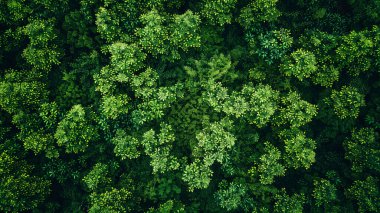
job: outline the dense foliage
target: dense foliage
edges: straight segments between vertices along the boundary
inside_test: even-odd
[[[0,212],[337,212],[380,212],[380,0],[245,0],[0,0]]]

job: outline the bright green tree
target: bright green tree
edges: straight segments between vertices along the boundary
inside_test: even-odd
[[[306,51],[302,49],[299,49],[292,53],[291,54],[289,58],[285,60],[285,62],[281,65],[281,69],[283,73],[287,76],[293,76],[300,80],[301,81],[305,79],[306,78],[308,78],[317,71],[316,60],[316,59],[313,53]]]
[[[340,118],[342,119],[349,118],[357,118],[359,114],[360,110],[361,107],[365,106],[364,95],[360,93],[359,92],[357,88],[350,86],[343,86],[339,91],[337,90],[333,90],[331,95],[331,99],[330,100],[326,99],[326,102],[331,104],[334,109],[335,114]]]
[[[72,108],[59,123],[56,131],[54,136],[57,140],[57,144],[60,146],[64,146],[67,153],[76,153],[85,151],[88,146],[90,142],[92,142],[97,139],[98,135],[97,134],[97,129],[88,121],[88,117],[86,117],[86,112],[84,108],[80,105],[76,105],[72,107]]]

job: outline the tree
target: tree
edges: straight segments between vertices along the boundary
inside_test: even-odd
[[[379,197],[378,180],[375,178],[370,176],[363,180],[356,180],[353,184],[348,190],[347,192],[349,196],[353,198],[357,203],[359,212],[376,212],[380,210],[379,199],[380,195]]]
[[[215,194],[215,196],[218,201],[220,206],[228,211],[235,210],[241,205],[242,198],[246,193],[247,189],[246,188],[242,183],[236,182],[235,181],[230,183],[226,182],[227,181],[223,181],[219,183],[219,189]]]
[[[225,1],[217,0],[212,0],[210,1],[202,0],[202,4],[201,13],[208,22],[209,24],[223,26],[223,25],[231,23],[232,19],[232,11],[237,1],[238,0],[223,0]]]
[[[179,54],[179,50],[187,51],[192,48],[196,48],[200,47],[201,43],[201,38],[199,33],[200,17],[191,11],[187,11],[180,15],[173,15],[173,22],[169,24],[170,32],[170,38],[171,54],[174,59],[178,59],[180,58]]]
[[[32,150],[35,154],[43,152],[45,152],[46,157],[51,158],[56,158],[59,156],[59,152],[55,146],[55,142],[53,134],[45,134],[42,129],[40,132],[35,131],[31,133],[23,139],[24,144],[24,148],[27,150]]]
[[[140,2],[132,0],[133,1],[115,2],[107,1],[97,9],[95,25],[96,23],[96,28],[100,35],[107,43],[120,42],[129,42],[133,39],[131,35],[140,23],[139,18],[138,18],[140,14],[138,4]],[[93,4],[96,3],[89,1]]]
[[[42,119],[47,129],[51,130],[55,129],[57,122],[58,124],[58,120],[60,113],[57,105],[55,102],[51,102],[49,103],[45,103],[41,104],[41,106],[39,110],[39,115]]]
[[[178,169],[179,165],[177,157],[170,155],[170,152],[172,148],[173,144],[171,144],[175,141],[175,137],[172,131],[173,131],[171,126],[163,123],[159,126],[161,127],[160,132],[157,136],[154,130],[150,130],[143,135],[143,139],[141,142],[145,149],[145,153],[151,157],[151,161],[150,164],[153,168],[153,173],[165,173],[165,172]]]
[[[284,141],[285,147],[285,154],[284,158],[287,163],[289,167],[293,167],[296,169],[300,167],[305,167],[303,168],[309,169],[311,165],[315,162],[315,156],[316,142],[312,139],[306,137],[304,132],[297,129],[292,129],[288,130],[285,130],[280,133],[280,138]]]
[[[196,139],[198,140],[198,144],[193,148],[193,155],[199,157],[203,157],[203,161],[205,165],[210,166],[216,161],[222,164],[228,159],[228,151],[234,146],[236,139],[228,130],[232,128],[232,122],[227,120],[222,120],[221,122],[209,124],[211,125],[200,132],[196,134]]]
[[[291,92],[281,99],[281,104],[279,108],[279,112],[276,118],[277,125],[289,124],[292,127],[299,127],[309,123],[312,119],[317,113],[317,109],[318,109],[315,105],[311,104],[306,101],[302,100],[300,96],[297,92]]]
[[[180,15],[175,15],[172,17],[163,16],[155,9],[141,16],[140,19],[145,26],[136,30],[136,35],[140,38],[139,42],[139,46],[154,57],[163,56],[164,60],[174,61],[180,59],[180,50],[187,52],[191,48],[195,48],[200,47],[201,41],[199,34],[200,17],[191,11],[187,11]]]
[[[188,185],[188,190],[193,193],[194,189],[204,189],[208,187],[211,180],[211,175],[212,177],[213,172],[209,167],[209,166],[202,162],[198,159],[194,159],[196,160],[189,165],[186,165],[183,175],[183,181],[185,181]]]
[[[281,14],[281,13],[276,7],[278,0],[259,0],[257,1],[252,1],[245,7],[241,10],[241,13],[239,19],[241,25],[247,29],[251,28],[254,24],[259,23],[275,22],[277,19]]]
[[[117,212],[129,212],[130,210],[129,205],[130,199],[132,195],[129,191],[123,188],[121,189],[117,189],[113,188],[103,193],[92,193],[90,196],[90,205],[89,212],[93,213],[104,212],[116,213]]]
[[[42,178],[33,174],[34,167],[26,162],[26,161],[17,157],[6,151],[1,150],[0,159],[0,173],[2,180],[0,183],[0,210],[5,212],[16,211],[25,211],[33,209],[37,207],[40,203],[44,201],[47,196],[50,192],[50,181]]]
[[[181,84],[177,84],[169,87],[149,88],[136,88],[136,92],[139,92],[140,89],[142,89],[140,97],[142,101],[138,104],[137,109],[132,112],[132,122],[137,126],[142,125],[146,123],[155,119],[158,119],[164,116],[166,111],[172,104],[174,102],[179,98],[183,97],[182,89],[183,85]]]
[[[340,118],[342,119],[349,118],[357,118],[359,114],[359,111],[361,107],[365,106],[364,95],[363,95],[359,92],[357,88],[350,86],[343,86],[339,91],[335,90],[332,91],[331,95],[331,99],[326,99],[327,103],[332,105],[334,109],[335,114]]]
[[[281,190],[281,192],[280,193],[276,195],[276,202],[274,206],[274,212],[281,212],[285,213],[286,212],[292,212],[299,213],[303,212],[303,207],[305,200],[305,198],[303,194],[295,194],[291,196],[287,195],[285,191],[286,190]]]
[[[127,95],[123,94],[115,96],[104,96],[103,98],[102,109],[103,113],[107,118],[111,119],[115,119],[119,117],[128,113],[128,108],[131,108],[128,106],[128,102],[129,98]]]
[[[311,79],[314,84],[320,85],[326,87],[332,87],[333,83],[339,80],[340,72],[339,66],[337,66],[338,61],[337,60],[336,51],[338,44],[339,37],[334,35],[319,31],[312,31],[300,38],[300,42],[307,51],[311,51],[315,56],[316,64],[318,68],[318,72],[314,72]]]
[[[344,61],[343,66],[348,69],[349,75],[356,76],[363,72],[368,71],[371,67],[371,53],[373,52],[373,48],[374,44],[372,40],[368,35],[368,31],[364,31],[360,32],[352,31],[351,33],[343,37],[343,41],[336,51],[338,56],[341,61]]]
[[[91,171],[83,178],[83,180],[86,184],[90,191],[103,191],[100,189],[102,189],[110,183],[111,183],[111,180],[108,176],[107,178],[108,169],[107,165],[100,163],[96,163],[98,164],[95,164]]]
[[[146,58],[146,54],[141,51],[136,44],[127,44],[118,42],[110,45],[107,49],[111,55],[110,59],[111,61],[110,65],[104,67],[99,71],[101,72],[94,75],[94,79],[96,84],[96,90],[100,92],[105,95],[109,95],[113,94],[118,91],[117,84],[122,83],[130,82],[134,75],[133,74],[138,71],[144,67],[143,62]]]
[[[30,108],[36,108],[46,100],[47,100],[48,93],[46,89],[46,84],[40,81],[44,78],[41,75],[41,73],[34,70],[28,71],[6,70],[4,78],[0,82],[0,105],[3,109],[12,114],[17,112],[21,108],[27,109]]]
[[[226,55],[222,54],[216,54],[209,58],[203,58],[200,60],[190,60],[192,66],[185,66],[184,68],[187,74],[196,81],[200,82],[202,86],[211,86],[213,82],[224,81],[230,81],[237,77],[236,76],[232,69],[233,67],[230,55]]]
[[[288,51],[289,51],[293,44],[293,39],[289,30],[282,28],[278,30],[273,30],[265,33],[261,33],[256,37],[252,34],[246,34],[246,38],[250,48],[250,53],[256,55],[263,60],[269,64],[273,64],[283,58]]]
[[[377,137],[377,133],[373,129],[369,128],[364,128],[353,131],[350,139],[346,140],[344,144],[346,149],[346,158],[352,162],[352,170],[358,173],[362,173],[367,170],[372,170],[380,172],[380,156],[379,154],[380,150],[380,146],[376,143]]]
[[[331,203],[337,200],[337,191],[336,186],[329,181],[330,180],[322,179],[316,179],[318,180],[314,180],[313,185],[314,183],[313,197],[315,198],[316,206],[319,206],[324,205],[325,207],[329,205]]]
[[[151,208],[149,209],[148,213],[158,213],[175,212],[185,212],[184,205],[179,202],[174,201],[172,200],[168,200],[168,201],[162,204],[160,204],[159,208],[155,209]]]
[[[257,170],[259,173],[260,178],[260,182],[263,184],[271,184],[274,182],[274,178],[277,176],[281,176],[285,175],[286,168],[282,165],[279,161],[281,157],[281,153],[278,149],[268,142],[265,143],[264,153],[260,158],[259,165],[258,163]]]
[[[109,12],[106,8],[102,7],[101,7],[96,15],[96,20],[97,30],[100,34],[105,40],[110,42],[111,41],[116,40],[116,36],[120,35],[120,28],[118,28],[119,23],[118,22],[113,20],[110,13]]]
[[[32,7],[26,3],[25,2],[24,0],[14,0],[12,1],[3,1],[0,5],[1,8],[0,13],[0,22],[3,23],[9,24],[21,22],[23,20],[32,12]]]
[[[269,85],[260,85],[253,87],[250,85],[245,85],[242,90],[242,94],[248,99],[249,107],[248,112],[246,116],[249,122],[254,124],[258,126],[259,128],[264,126],[268,123],[275,113],[277,109],[278,105],[279,94],[278,91],[273,90]]]
[[[143,15],[140,18],[141,22],[146,26],[137,30],[136,33],[140,38],[139,45],[147,52],[157,57],[159,55],[165,54],[167,51],[165,44],[169,38],[168,29],[163,26],[164,21],[165,23],[165,18],[159,14],[157,10],[153,10]]]
[[[228,115],[233,115],[238,118],[243,116],[249,108],[247,101],[238,93],[234,92],[229,96],[227,88],[223,87],[221,83],[217,82],[209,81],[207,84],[206,91],[202,94],[203,98],[215,111],[220,112],[222,111]]]
[[[301,81],[306,78],[308,78],[317,71],[316,60],[316,59],[313,53],[306,51],[302,49],[299,49],[292,53],[291,53],[290,57],[281,65],[281,69],[283,73],[287,76],[293,76],[300,80]]]
[[[56,131],[54,136],[57,140],[57,145],[65,147],[67,153],[74,153],[83,152],[88,147],[89,143],[97,139],[98,135],[97,136],[97,131],[95,127],[91,125],[87,119],[85,109],[80,105],[74,105],[72,108],[59,123]]]
[[[52,20],[36,20],[32,22],[25,27],[24,32],[30,39],[30,43],[27,48],[23,52],[23,56],[27,62],[37,69],[48,70],[54,65],[58,65],[60,63],[59,60],[62,54],[58,49],[57,45],[54,44],[54,41],[57,37],[54,30],[53,25],[54,21]]]
[[[136,158],[140,156],[139,145],[140,145],[140,141],[134,137],[127,135],[127,134],[124,130],[120,129],[118,129],[115,136],[112,140],[113,144],[115,144],[114,152],[116,156],[120,156],[122,160],[128,159],[126,158],[132,159]]]

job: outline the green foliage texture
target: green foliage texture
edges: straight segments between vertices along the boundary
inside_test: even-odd
[[[300,213],[380,212],[380,0],[88,0],[0,0],[0,212],[90,212],[94,213],[155,212],[267,212]]]

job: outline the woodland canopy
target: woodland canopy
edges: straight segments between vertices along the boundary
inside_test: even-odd
[[[380,212],[380,0],[115,0],[0,0],[0,212],[146,212],[150,213],[189,212],[282,212],[286,213],[313,212]]]

